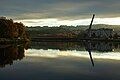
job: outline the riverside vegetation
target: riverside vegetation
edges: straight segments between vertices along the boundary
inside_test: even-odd
[[[5,19],[7,18],[4,19],[0,18],[0,43],[9,43],[20,42],[24,42],[29,41],[29,37],[26,31],[26,27],[23,23],[19,22],[21,23],[15,22],[11,19]]]
[[[73,26],[62,25],[58,26],[51,26],[53,27],[45,26],[40,27],[42,26],[35,26],[27,27],[27,31],[29,34],[31,38],[85,38],[86,36],[86,31],[89,27],[89,25],[81,25]],[[97,25],[92,25],[92,29],[98,29],[103,28],[107,29],[111,29],[115,30],[113,32],[113,38],[117,38],[120,37],[120,30],[119,32],[120,28],[120,25],[113,25],[99,24],[95,24]]]

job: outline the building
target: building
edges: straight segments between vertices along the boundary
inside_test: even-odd
[[[90,32],[90,37],[95,38],[112,38],[113,36],[113,31],[115,30],[106,28],[101,28],[99,29],[91,29]],[[86,31],[88,32],[88,28]]]

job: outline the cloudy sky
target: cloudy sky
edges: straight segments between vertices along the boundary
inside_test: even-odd
[[[9,18],[11,18],[17,21],[21,21],[25,24],[29,26],[40,25],[58,25],[62,24],[73,25],[82,25],[88,24],[93,13],[97,15],[96,16],[94,23],[97,24],[105,24],[103,23],[109,24],[113,24],[117,25],[118,23],[120,26],[120,0],[0,0],[0,16],[6,16]]]

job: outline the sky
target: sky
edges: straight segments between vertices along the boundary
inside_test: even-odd
[[[90,22],[92,15],[92,14],[96,14],[96,15],[95,19],[94,24],[105,24],[120,25],[120,0],[0,0],[0,16],[6,16],[7,18],[11,18],[14,20],[19,22],[20,21],[24,23],[25,25],[30,26],[42,26],[46,25],[50,26],[65,25],[88,25]]]

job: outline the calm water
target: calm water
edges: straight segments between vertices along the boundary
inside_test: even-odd
[[[26,80],[24,79],[31,80],[120,80],[120,43],[99,42],[78,42],[80,43],[72,42],[71,43],[65,42],[30,42],[32,43],[28,46],[27,44],[13,45],[0,45],[0,80]]]

